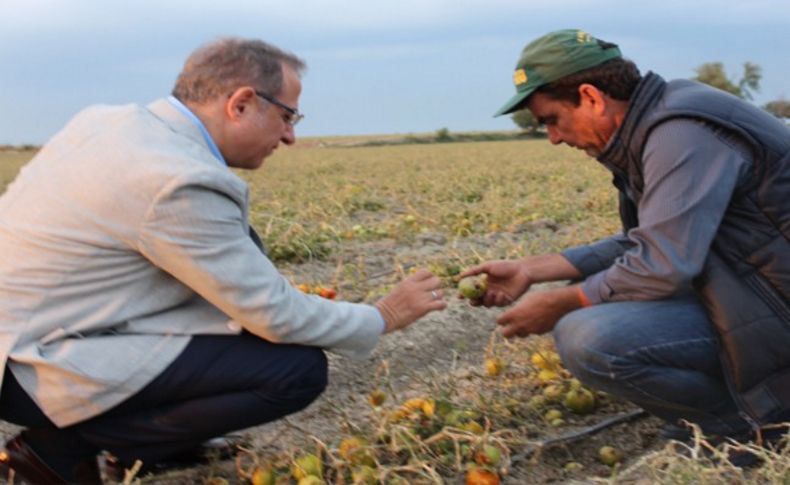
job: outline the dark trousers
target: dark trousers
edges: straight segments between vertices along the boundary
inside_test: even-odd
[[[101,450],[111,451],[123,464],[129,467],[137,458],[150,465],[199,446],[205,440],[233,431],[269,422],[304,408],[324,390],[327,384],[327,361],[322,349],[297,345],[274,344],[247,333],[233,336],[195,336],[183,352],[164,372],[131,398],[99,416],[62,429],[57,428],[40,410],[7,370],[0,395],[0,418],[28,428],[25,434],[26,440],[54,469],[71,469],[70,465],[95,455]]]

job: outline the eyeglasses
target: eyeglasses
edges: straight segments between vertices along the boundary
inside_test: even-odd
[[[287,113],[283,116],[283,120],[292,127],[297,125],[304,117],[297,109],[290,107],[273,97],[255,90],[255,94],[259,97],[283,109]]]

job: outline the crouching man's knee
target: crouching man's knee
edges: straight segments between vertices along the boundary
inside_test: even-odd
[[[294,357],[298,364],[294,372],[290,377],[290,387],[286,395],[293,400],[293,404],[300,408],[304,408],[324,392],[328,384],[328,362],[323,350],[313,347],[302,347],[299,351],[298,355]]]
[[[602,332],[602,323],[591,308],[578,310],[565,315],[557,324],[554,329],[553,334],[558,352],[566,369],[583,383],[594,386],[599,386],[610,379],[609,364],[610,355],[606,338],[606,332]]]

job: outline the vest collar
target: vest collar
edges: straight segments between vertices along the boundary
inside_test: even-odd
[[[630,100],[628,109],[622,123],[615,132],[602,153],[597,160],[615,173],[623,173],[627,172],[629,158],[639,158],[641,154],[631,152],[631,142],[635,132],[644,116],[654,105],[657,99],[663,91],[666,83],[661,76],[649,71],[637,86]]]

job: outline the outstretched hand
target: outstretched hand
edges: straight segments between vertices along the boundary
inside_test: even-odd
[[[427,270],[420,269],[397,285],[389,294],[379,300],[376,304],[385,321],[385,333],[404,328],[428,313],[446,308],[447,304],[444,298],[440,279]]]
[[[566,314],[583,306],[579,300],[576,287],[564,287],[545,291],[531,292],[526,295],[515,305],[510,309],[502,313],[497,319],[497,324],[502,327],[503,336],[508,338],[516,336],[525,337],[534,334],[541,334],[551,331],[559,320]]]
[[[473,306],[482,305],[487,307],[496,306],[506,306],[512,303],[528,290],[533,282],[529,275],[526,264],[520,260],[498,260],[486,262],[468,269],[459,275],[460,278],[482,274],[487,274],[487,291],[481,298],[469,301]]]

